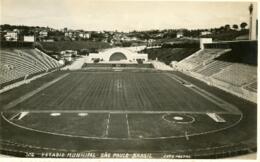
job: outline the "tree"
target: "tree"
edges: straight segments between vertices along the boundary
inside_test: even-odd
[[[238,29],[238,25],[236,24],[235,24],[231,27],[236,30]]]
[[[229,31],[230,29],[230,25],[228,24],[227,23],[224,27],[225,31]]]
[[[240,25],[241,30],[242,29],[245,29],[247,25],[247,23],[246,22],[242,22]]]
[[[223,32],[225,29],[224,25],[223,27],[222,25],[219,29],[220,32]]]

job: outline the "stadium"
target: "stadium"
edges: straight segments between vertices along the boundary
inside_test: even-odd
[[[69,64],[65,64],[50,56],[47,50],[39,47],[36,42],[13,42],[9,41],[1,42],[0,57],[0,102],[1,106],[0,125],[0,154],[10,157],[51,158],[122,158],[145,159],[207,159],[224,158],[257,153],[257,40],[212,41],[208,38],[200,38],[200,46],[188,47],[186,42],[170,48],[141,46],[127,47],[111,47],[102,49],[87,55],[79,56]]]

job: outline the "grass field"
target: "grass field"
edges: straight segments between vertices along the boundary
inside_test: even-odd
[[[20,104],[12,109],[21,110],[108,110],[112,111],[116,110],[127,111],[177,111],[204,112],[206,111],[221,112],[225,110],[206,99],[187,88],[183,88],[183,86],[174,80],[162,73],[149,73],[115,72],[75,72],[70,74],[62,80],[49,87],[41,92]]]
[[[181,74],[168,72],[134,70],[115,71],[112,69],[104,71],[85,70],[70,72],[57,72],[28,84],[3,94],[0,97],[3,104],[1,116],[1,127],[0,150],[5,153],[18,155],[29,151],[33,152],[34,156],[41,157],[47,156],[45,152],[58,153],[66,153],[67,158],[69,153],[95,153],[97,157],[101,157],[101,153],[108,152],[112,154],[119,153],[130,153],[133,157],[135,153],[142,153],[149,158],[162,158],[179,158],[175,156],[182,155],[180,158],[211,158],[241,154],[253,151],[256,147],[256,105],[252,104],[214,88],[208,86]]]

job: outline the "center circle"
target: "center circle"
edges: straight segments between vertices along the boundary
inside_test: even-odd
[[[110,56],[109,61],[116,61],[127,60],[127,58],[125,54],[121,52],[116,52],[114,53]]]

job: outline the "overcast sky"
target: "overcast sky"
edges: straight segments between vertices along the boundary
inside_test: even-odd
[[[165,2],[151,1],[152,2],[144,1],[99,1],[77,0],[0,0],[1,2],[0,8],[1,12],[1,24],[25,25],[36,26],[47,26],[59,29],[66,27],[73,29],[96,30],[116,30],[121,31],[138,30],[184,28],[192,29],[201,28],[219,27],[226,24],[239,24],[244,21],[248,23],[248,10],[249,2],[189,2],[163,1]]]

